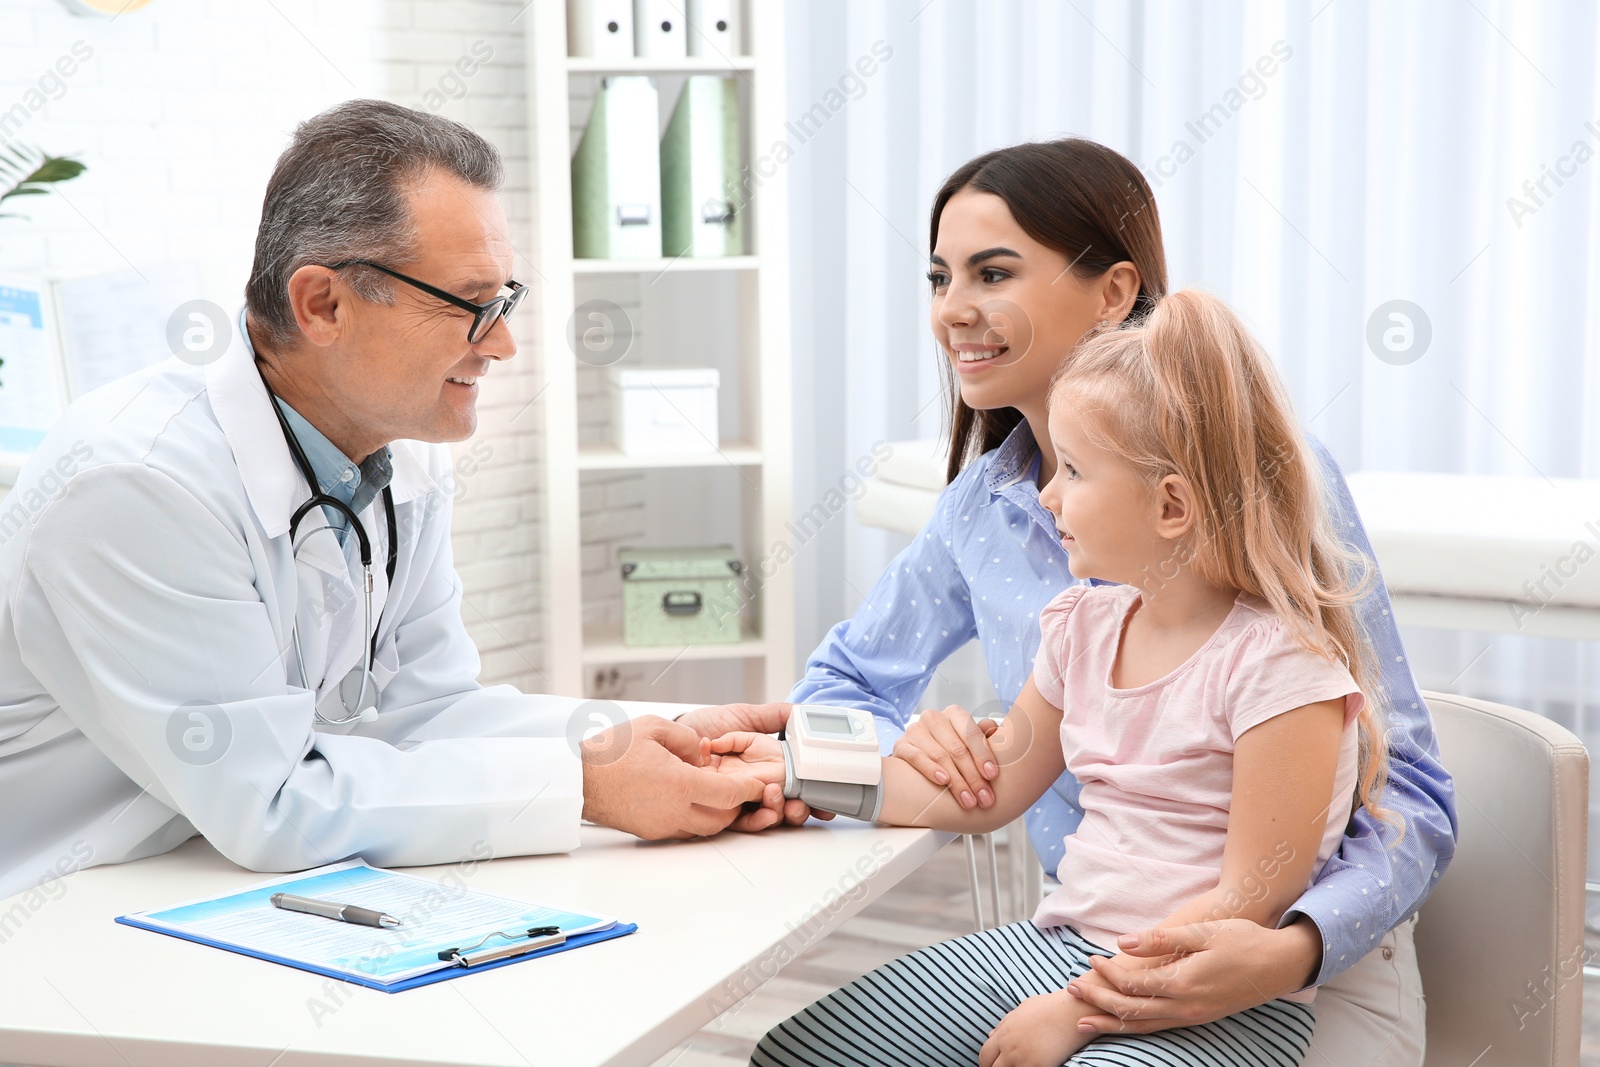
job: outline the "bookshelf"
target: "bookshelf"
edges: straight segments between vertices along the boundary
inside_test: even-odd
[[[736,542],[747,570],[756,565],[765,549],[787,539],[792,479],[787,188],[782,165],[762,176],[745,209],[747,255],[718,258],[599,260],[573,258],[570,160],[574,119],[574,89],[611,74],[660,75],[664,107],[670,109],[669,89],[689,73],[726,73],[740,80],[746,163],[753,149],[785,139],[783,7],[747,0],[742,11],[746,54],[730,57],[608,60],[568,57],[565,3],[542,0],[528,9],[529,142],[533,161],[533,306],[538,314],[541,433],[541,587],[545,672],[557,693],[585,697],[588,677],[596,667],[620,664],[669,664],[680,661],[725,661],[743,672],[744,697],[751,700],[782,699],[795,680],[793,575],[788,567],[771,568],[745,612],[742,640],[728,645],[655,648],[626,647],[614,626],[584,626],[584,603],[582,485],[599,472],[645,472],[653,479],[732,476],[738,501],[738,526],[708,540]],[[731,333],[737,431],[713,454],[685,456],[629,456],[603,443],[582,440],[579,422],[581,365],[566,336],[569,320],[591,284],[653,285],[663,277],[680,286],[721,285],[731,295],[722,332]],[[648,351],[661,345],[666,325],[640,322]],[[686,492],[712,492],[704,483],[686,482]]]

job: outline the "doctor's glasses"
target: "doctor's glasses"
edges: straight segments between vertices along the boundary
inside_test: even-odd
[[[523,284],[510,279],[506,284],[511,292],[497,296],[485,304],[477,304],[372,261],[353,259],[330,265],[328,269],[337,270],[356,265],[368,267],[404,282],[434,297],[461,309],[473,313],[474,318],[468,333],[468,343],[476,344],[483,339],[500,318],[509,319],[528,291]]]

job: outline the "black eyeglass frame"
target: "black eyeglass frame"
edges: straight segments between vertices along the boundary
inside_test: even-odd
[[[514,280],[508,280],[506,285],[512,292],[497,296],[485,304],[477,304],[375,262],[361,259],[353,259],[330,265],[327,269],[338,270],[357,265],[373,269],[402,281],[438,299],[474,314],[474,319],[468,333],[468,342],[474,344],[482,340],[499,318],[508,319],[527,293],[527,287]]]

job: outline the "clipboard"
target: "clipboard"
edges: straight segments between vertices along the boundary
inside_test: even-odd
[[[424,913],[412,931],[383,930],[275,909],[266,901],[277,891],[396,909],[404,925],[413,914],[408,904],[430,900],[441,891],[441,884],[369,866],[359,859],[269,881],[226,895],[118,917],[118,923],[392,993],[623,937],[638,930],[636,924],[564,911],[458,887],[451,889],[430,913]],[[482,917],[532,916],[534,920],[518,924],[478,922],[458,931],[450,928],[457,914]],[[348,948],[362,945],[401,946],[381,957],[350,958]]]

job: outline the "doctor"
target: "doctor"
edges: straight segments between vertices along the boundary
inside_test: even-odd
[[[579,744],[587,722],[579,701],[478,686],[479,658],[464,628],[450,538],[451,488],[447,443],[472,434],[481,380],[516,351],[505,321],[525,291],[510,279],[513,251],[496,194],[503,168],[494,147],[458,123],[378,101],[349,101],[301,125],[268,183],[244,312],[229,348],[202,366],[173,359],[84,396],[49,434],[0,511],[0,898],[42,884],[74,868],[159,854],[200,833],[235,863],[261,871],[302,869],[358,855],[385,866],[573,850],[581,817],[653,839],[762,828],[785,817],[781,793],[700,768],[700,738],[733,729],[777,730],[789,706],[704,708],[681,719],[635,718]]]

